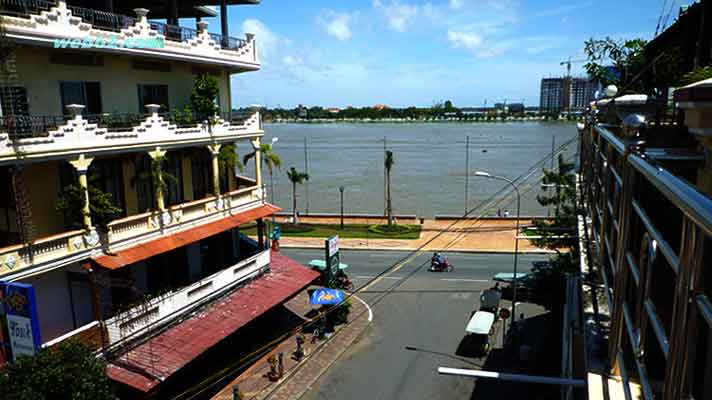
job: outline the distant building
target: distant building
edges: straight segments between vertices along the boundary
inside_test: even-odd
[[[299,118],[307,118],[308,116],[308,109],[304,106],[301,104],[299,104],[296,109],[296,113]]]
[[[332,108],[328,108],[327,111],[332,114],[336,114],[340,112],[341,110],[340,108],[336,107],[330,107]]]
[[[525,107],[523,103],[511,103],[507,105],[508,111],[511,114],[520,114],[524,113]]]
[[[381,110],[388,108],[386,105],[381,104],[377,104],[373,106],[373,108],[380,111]]]
[[[560,77],[556,78],[544,78],[541,80],[540,97],[540,108],[542,112],[551,111],[582,110],[594,99],[594,95],[596,88],[596,83],[586,78],[574,77]]]

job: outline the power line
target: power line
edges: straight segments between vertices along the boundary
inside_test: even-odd
[[[668,0],[663,0],[663,3],[660,15],[657,21],[656,29],[655,31],[655,35],[653,36],[657,36],[658,35],[662,19],[665,12],[667,1]]]

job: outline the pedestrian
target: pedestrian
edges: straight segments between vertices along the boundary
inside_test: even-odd
[[[502,216],[502,212],[501,208],[498,208],[497,213],[497,217],[501,217]]]
[[[505,209],[504,212],[504,217],[509,217],[510,215],[510,214],[509,210]]]

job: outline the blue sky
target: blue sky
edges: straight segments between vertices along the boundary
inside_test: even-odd
[[[251,104],[292,107],[298,104],[330,106],[363,106],[381,103],[393,106],[429,106],[438,101],[449,99],[457,106],[481,106],[487,98],[488,105],[506,98],[510,102],[523,100],[528,104],[538,104],[539,79],[566,73],[558,63],[570,56],[574,59],[583,59],[583,41],[590,37],[652,38],[664,3],[673,10],[669,24],[676,15],[679,5],[690,3],[684,0],[377,0],[263,0],[259,6],[230,6],[230,34],[241,37],[245,31],[255,33],[262,63],[262,71],[233,75],[233,104],[241,106]],[[210,19],[210,30],[219,30],[219,20]],[[573,74],[583,74],[580,63],[573,66]]]

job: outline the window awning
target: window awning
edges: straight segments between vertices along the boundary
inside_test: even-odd
[[[275,213],[281,209],[271,204],[265,204],[216,221],[173,233],[141,244],[117,251],[112,254],[103,254],[92,258],[99,266],[112,270],[120,268],[198,241],[238,226]]]
[[[112,380],[125,384],[146,394],[203,353],[256,318],[274,307],[287,301],[312,283],[320,274],[278,253],[271,252],[270,272],[234,292],[180,323],[171,327],[115,359],[108,362],[107,373]]]

